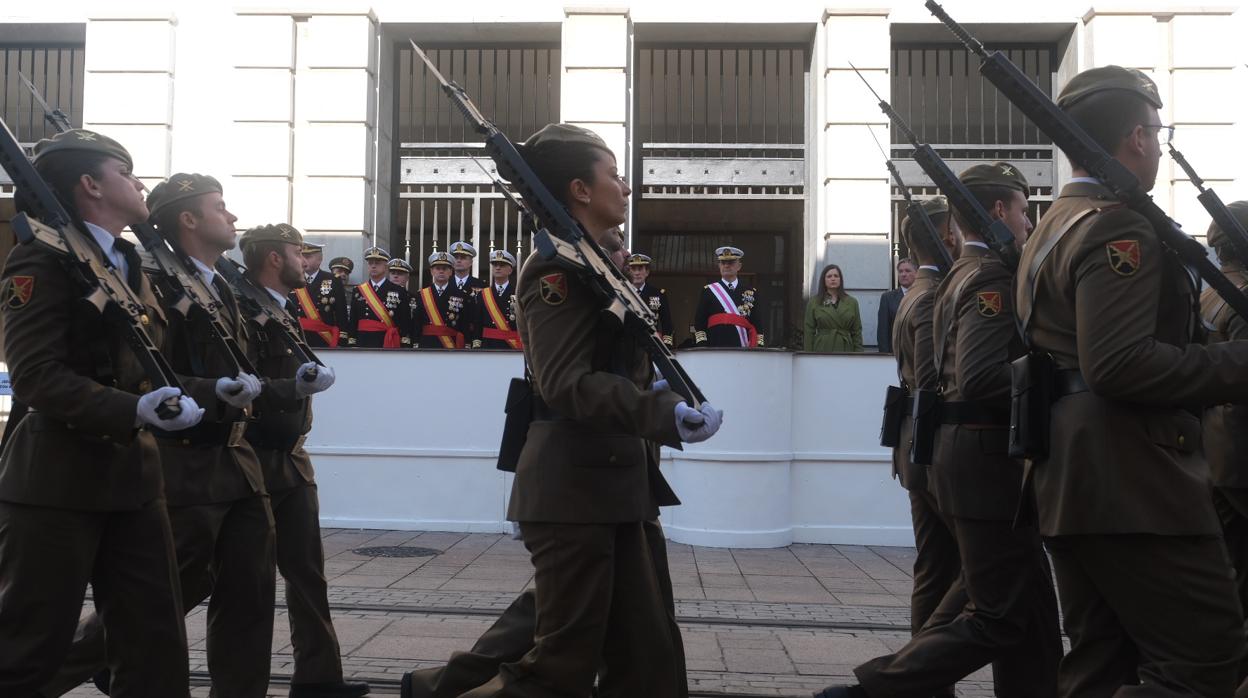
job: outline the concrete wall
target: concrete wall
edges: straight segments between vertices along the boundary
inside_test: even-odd
[[[891,478],[888,451],[878,446],[879,400],[895,372],[891,357],[807,355],[772,351],[699,350],[681,353],[680,359],[713,404],[725,412],[724,426],[713,439],[678,450],[664,448],[662,467],[684,504],[663,510],[663,522],[671,539],[699,545],[768,548],[797,542],[912,545],[907,496]],[[518,353],[399,352],[355,350],[321,352],[338,376],[336,386],[315,400],[315,426],[306,446],[315,461],[325,525],[419,530],[506,531],[505,514],[512,477],[495,469],[507,382],[522,371]],[[469,407],[461,397],[468,389],[473,397]],[[731,381],[713,381],[713,377],[730,375]]]

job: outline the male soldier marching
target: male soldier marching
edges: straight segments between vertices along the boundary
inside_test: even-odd
[[[479,291],[474,304],[475,320],[470,324],[477,329],[472,344],[472,348],[513,349],[522,349],[516,326],[515,299],[515,285],[512,280],[517,258],[506,250],[498,249],[490,252],[491,283]]]
[[[460,349],[465,347],[470,325],[470,316],[473,312],[473,290],[456,286],[451,280],[453,265],[450,255],[443,252],[434,252],[428,257],[432,277],[430,284],[421,290],[412,300],[414,329],[419,333],[418,347],[426,349],[431,348]]]
[[[182,316],[170,304],[175,299],[161,298],[170,326],[163,351],[198,403],[212,408],[196,428],[178,432],[156,431],[164,472],[165,492],[178,561],[183,603],[187,611],[209,598],[207,648],[213,686],[224,695],[263,698],[268,690],[272,629],[266,610],[273,605],[273,522],[257,456],[243,437],[251,402],[263,389],[257,376],[240,374],[221,348],[204,313]],[[244,350],[247,345],[246,327],[233,292],[213,268],[223,252],[235,246],[235,217],[226,207],[220,182],[209,176],[179,172],[152,189],[147,202],[153,223],[183,261],[186,273],[198,275],[221,304],[220,319]],[[47,695],[60,695],[107,665],[102,629],[97,616],[89,616],[81,625],[72,652],[55,683],[42,691]]]
[[[265,327],[252,320],[252,358],[266,382],[266,390],[254,404],[255,418],[247,430],[247,439],[255,446],[272,503],[277,539],[277,566],[286,583],[286,599],[295,663],[290,690],[291,698],[348,698],[368,694],[368,684],[343,681],[340,649],[329,611],[319,518],[319,504],[312,463],[302,444],[312,424],[311,396],[332,387],[335,377],[332,368],[311,363],[301,364],[288,350],[278,328]],[[249,229],[240,240],[249,282],[264,289],[289,310],[293,304],[285,301],[307,279],[301,273],[298,251],[302,242],[300,231],[289,225],[281,223]]]
[[[867,662],[854,670],[861,686],[829,688],[817,695],[821,698],[852,698],[908,695],[925,696],[942,691],[989,662],[994,664],[994,682],[999,696],[1048,698],[1054,694],[1062,647],[1051,577],[1037,530],[1032,526],[1014,524],[1023,478],[1022,464],[1008,457],[1010,362],[1025,352],[1015,326],[1011,298],[1012,272],[954,212],[966,239],[959,259],[937,289],[933,315],[934,362],[942,395],[940,434],[928,478],[939,512],[951,523],[961,561],[961,584],[955,584],[919,634],[899,652]],[[1027,217],[1027,183],[1015,166],[1005,163],[973,166],[961,175],[962,181],[991,216],[1004,222],[1014,235],[1014,246],[1021,249],[1032,227]]]
[[[306,285],[295,290],[293,296],[293,314],[307,334],[307,343],[312,347],[336,347],[347,340],[347,302],[343,284],[333,272],[320,269],[323,258],[323,246],[305,241],[302,248],[303,269]]]
[[[1214,406],[1205,411],[1203,425],[1204,450],[1209,463],[1215,508],[1218,514],[1234,571],[1241,607],[1248,608],[1248,404],[1242,402]],[[1201,293],[1201,317],[1208,331],[1207,344],[1248,339],[1248,321],[1236,314],[1214,289],[1208,288]],[[1222,265],[1222,272],[1242,291],[1248,291],[1248,272],[1226,233],[1215,223],[1211,223],[1207,237],[1208,245],[1215,250]],[[1248,201],[1236,201],[1227,206],[1233,217],[1248,229]],[[1245,678],[1242,667],[1239,679]]]
[[[918,221],[907,217],[902,223],[902,239],[918,265],[915,279],[901,301],[892,328],[892,343],[902,388],[912,395],[917,390],[938,390],[939,379],[935,367],[932,347],[934,302],[937,288],[946,271],[937,266],[942,256],[936,245],[943,244],[953,259],[960,254],[961,242],[944,196],[922,200],[921,205],[937,229],[940,240],[934,241]],[[961,564],[951,522],[939,513],[934,496],[929,492],[927,466],[910,462],[913,421],[908,409],[901,422],[899,445],[892,450],[893,475],[908,492],[916,550],[913,566],[913,588],[911,596],[911,633],[917,635],[958,579]],[[945,689],[936,695],[953,696],[952,689]]]
[[[1053,560],[1071,650],[1062,661],[1058,692],[1063,696],[1110,695],[1137,681],[1139,695],[1231,696],[1245,648],[1243,618],[1209,488],[1209,469],[1201,453],[1201,425],[1191,408],[1242,400],[1248,389],[1248,346],[1240,342],[1193,344],[1195,294],[1191,278],[1179,259],[1165,250],[1146,218],[1122,205],[1112,192],[1075,164],[1072,178],[1044,217],[1023,254],[1017,284],[1019,314],[1033,350],[1050,354],[1059,371],[1047,453],[1031,460],[1040,529]],[[1063,89],[1057,105],[1150,191],[1156,181],[1161,155],[1159,109],[1162,105],[1154,82],[1139,71],[1109,65],[1079,73]]]
[[[651,310],[655,312],[659,321],[659,330],[663,340],[670,348],[673,344],[672,333],[672,323],[669,304],[666,295],[666,290],[646,283],[650,273],[651,258],[646,254],[634,253],[627,258],[627,274],[640,295],[648,304]]]
[[[387,251],[377,246],[365,251],[365,258],[368,269],[368,278],[356,286],[353,292],[349,312],[348,345],[353,346],[379,348],[407,348],[412,346],[411,331],[410,296],[407,289],[398,286],[387,278],[389,255]]]
[[[16,397],[32,409],[7,442],[0,464],[0,647],[0,696],[31,696],[55,673],[70,648],[88,582],[106,627],[114,696],[188,696],[188,657],[173,540],[165,507],[159,455],[151,427],[174,431],[194,426],[205,413],[188,395],[179,399],[180,414],[165,420],[155,412],[163,402],[180,394],[176,387],[155,388],[121,333],[81,301],[84,293],[57,257],[35,244],[15,247],[8,259],[0,283],[3,293],[4,348]],[[119,143],[101,134],[76,128],[37,143],[34,150],[34,166],[66,208],[101,266],[114,267],[145,305],[145,328],[154,343],[162,343],[167,321],[144,275],[133,245],[119,237],[127,225],[144,222],[148,213],[129,153]]]
[[[741,249],[730,246],[716,248],[715,253],[722,280],[703,287],[695,312],[694,337],[696,346],[725,347],[764,347],[764,332],[760,317],[754,312],[759,302],[757,289],[744,287],[739,278],[744,253]]]

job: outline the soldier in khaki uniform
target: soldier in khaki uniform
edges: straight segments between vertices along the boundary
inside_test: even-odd
[[[939,513],[934,496],[929,492],[927,466],[910,462],[913,421],[907,411],[901,422],[899,446],[892,450],[893,475],[906,490],[910,501],[916,551],[913,569],[913,590],[911,596],[911,634],[918,633],[959,578],[961,565],[952,525]],[[937,266],[942,255],[926,231],[915,221],[908,218],[902,224],[903,241],[918,264],[915,280],[901,299],[892,330],[892,343],[902,388],[910,392],[920,389],[935,390],[938,386],[938,377],[933,363],[932,328],[935,292],[945,273]],[[960,239],[945,196],[938,196],[923,201],[921,205],[936,226],[941,241],[955,259],[960,250]],[[952,695],[951,689],[942,695]]]
[[[1248,389],[1248,346],[1241,342],[1193,343],[1196,323],[1193,282],[1178,258],[1165,250],[1146,218],[1123,206],[1108,189],[1077,167],[1023,252],[1017,286],[1019,314],[1034,350],[1050,353],[1059,371],[1047,456],[1031,461],[1040,530],[1053,559],[1070,650],[1060,666],[1059,695],[1231,696],[1246,647],[1243,620],[1216,512],[1209,496],[1209,468],[1201,452],[1201,423],[1191,408],[1242,400]],[[1080,73],[1064,87],[1057,104],[1149,189],[1155,184],[1161,156],[1159,98],[1155,84],[1141,72],[1109,65]]]
[[[263,621],[274,601],[272,516],[256,454],[243,437],[251,401],[260,394],[261,384],[257,376],[237,373],[201,312],[183,316],[170,306],[177,299],[161,298],[170,325],[163,351],[191,395],[209,411],[194,429],[174,432],[156,430],[164,473],[164,488],[175,543],[183,601],[187,612],[209,598],[207,646],[209,669],[215,689],[224,695],[263,698],[268,687],[272,623]],[[236,218],[227,209],[219,182],[210,176],[180,173],[157,185],[148,197],[148,208],[160,234],[173,245],[189,274],[198,274],[221,303],[220,319],[245,349],[248,333],[234,294],[212,267],[221,254],[234,246]],[[106,666],[104,638],[98,615],[83,619],[71,653],[56,680],[42,690],[47,695],[60,695]]]
[[[266,390],[254,404],[255,417],[247,429],[247,440],[254,445],[262,467],[276,523],[277,566],[286,583],[285,595],[295,660],[290,692],[291,698],[350,698],[367,694],[370,688],[363,682],[344,682],[339,643],[329,612],[319,516],[319,504],[312,463],[302,444],[312,425],[311,396],[331,387],[335,379],[332,367],[300,363],[290,353],[281,335],[252,321],[252,359],[266,382]],[[240,240],[249,279],[282,303],[304,280],[298,266],[301,232],[286,223],[250,228]]]
[[[920,633],[899,652],[867,662],[854,670],[861,686],[829,688],[818,695],[822,698],[853,697],[930,696],[991,662],[997,696],[1047,698],[1054,695],[1062,648],[1051,576],[1037,530],[1032,526],[1014,524],[1023,480],[1022,464],[1008,457],[1010,362],[1025,352],[1014,322],[1010,270],[977,235],[959,220],[965,239],[961,255],[936,292],[933,319],[934,359],[942,395],[941,422],[928,482],[940,513],[951,522],[961,560],[961,584],[954,587]],[[1014,245],[1022,247],[1032,226],[1026,215],[1028,184],[1016,168],[1006,163],[972,166],[960,178],[992,216],[1005,222],[1014,235]]]
[[[519,461],[508,516],[518,522],[535,568],[536,646],[517,661],[502,664],[496,677],[464,696],[588,696],[597,677],[600,696],[664,698],[681,695],[685,681],[676,634],[665,606],[649,521],[657,517],[659,502],[674,499],[646,440],[674,446],[711,437],[723,415],[705,403],[695,411],[669,390],[650,390],[655,376],[648,358],[634,340],[602,322],[601,302],[577,274],[534,255],[525,263],[519,282],[519,329],[535,384],[535,418]],[[550,124],[523,145],[522,156],[590,234],[601,240],[626,217],[628,188],[617,174],[614,156],[599,137],[583,128]],[[589,165],[590,178],[572,178],[566,173]]]
[[[7,260],[2,279],[5,352],[16,397],[32,408],[7,443],[0,464],[0,688],[0,696],[32,696],[54,674],[70,647],[89,582],[105,628],[115,697],[188,696],[188,659],[172,534],[165,506],[159,452],[151,429],[179,430],[194,426],[205,414],[188,395],[180,398],[180,415],[165,421],[156,416],[157,406],[180,391],[169,387],[155,389],[121,333],[81,302],[84,292],[54,255],[33,244],[16,247]],[[119,143],[101,134],[76,128],[35,145],[35,166],[74,218],[93,255],[119,272],[144,304],[151,340],[162,343],[168,325],[132,244],[119,237],[123,229],[148,217],[140,183],[133,177],[131,156]]]
[[[1204,450],[1209,463],[1215,508],[1218,514],[1234,571],[1241,607],[1248,607],[1248,405],[1242,402],[1214,406],[1205,411],[1203,426]],[[1248,339],[1248,321],[1238,316],[1212,288],[1203,290],[1201,298],[1201,317],[1208,331],[1207,344]],[[1248,291],[1248,273],[1225,232],[1212,222],[1206,238],[1222,263],[1222,271],[1242,291]],[[1248,227],[1248,201],[1237,201],[1228,205],[1231,215],[1243,226]],[[1245,678],[1242,668],[1240,678]]]

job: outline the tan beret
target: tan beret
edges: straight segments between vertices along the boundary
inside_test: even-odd
[[[585,128],[568,124],[553,123],[543,127],[523,143],[526,149],[536,149],[555,144],[572,144],[577,143],[597,147],[610,152],[609,148],[604,140],[596,133]]]
[[[244,249],[250,245],[265,242],[276,242],[293,244],[302,246],[303,242],[302,235],[299,230],[286,223],[273,224],[257,226],[247,230],[241,237],[239,241],[240,248]]]
[[[1015,166],[1006,162],[996,162],[991,164],[978,164],[967,169],[959,176],[962,183],[968,187],[985,186],[1000,186],[1016,190],[1029,195],[1030,190],[1028,182],[1020,170]]]
[[[57,134],[51,138],[38,141],[33,148],[33,162],[37,165],[50,159],[58,159],[75,154],[81,155],[91,153],[106,155],[124,162],[128,168],[133,168],[133,160],[128,151],[118,142],[100,133],[84,129],[73,129]]]
[[[160,211],[176,202],[210,193],[222,193],[223,189],[219,181],[213,177],[196,173],[178,173],[173,175],[167,180],[158,184],[152,189],[147,198],[147,205],[152,217],[156,217]]]
[[[1155,108],[1161,109],[1162,104],[1157,87],[1153,80],[1141,71],[1114,65],[1109,65],[1083,71],[1070,80],[1062,90],[1057,101],[1059,107],[1069,108],[1090,95],[1109,90],[1120,90],[1135,94]]]

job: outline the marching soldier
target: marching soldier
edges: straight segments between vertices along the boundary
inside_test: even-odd
[[[911,597],[911,632],[917,635],[958,580],[961,570],[960,558],[951,522],[939,512],[935,498],[929,490],[927,466],[910,462],[913,421],[908,410],[902,419],[898,446],[892,450],[893,474],[909,496],[916,551],[913,567],[913,587]],[[902,388],[911,395],[918,390],[935,390],[939,388],[932,347],[933,315],[937,288],[945,273],[938,265],[942,257],[940,250],[918,221],[907,218],[902,223],[902,239],[918,265],[914,281],[900,302],[892,330],[892,344]],[[921,201],[921,205],[937,228],[940,241],[955,260],[960,253],[961,241],[946,198],[939,196]],[[951,685],[933,693],[941,697],[954,695]],[[958,597],[965,606],[965,590],[959,586]]]
[[[452,260],[454,272],[455,287],[469,295],[489,285],[481,279],[472,275],[472,265],[477,253],[475,247],[469,243],[461,240],[451,244],[449,250]]]
[[[336,347],[347,340],[347,302],[343,283],[333,271],[325,271],[320,268],[323,258],[323,246],[305,241],[302,254],[304,263],[305,285],[293,291],[293,314],[307,334],[307,343],[313,347]]]
[[[319,521],[319,503],[312,464],[303,444],[312,422],[311,396],[332,387],[335,377],[332,368],[311,363],[301,364],[288,350],[279,329],[252,323],[252,358],[266,382],[266,390],[254,404],[255,418],[247,429],[247,440],[254,445],[263,470],[265,484],[270,494],[277,538],[277,566],[285,581],[291,641],[295,660],[289,695],[293,698],[352,698],[368,694],[368,684],[344,681],[338,640],[330,615]],[[300,272],[298,251],[302,235],[292,226],[283,223],[250,229],[240,238],[249,280],[279,299],[285,299],[307,279]]]
[[[1011,362],[1026,353],[1014,319],[1011,270],[972,229],[960,224],[965,240],[960,257],[937,289],[932,320],[934,365],[942,398],[941,423],[928,481],[939,511],[951,525],[961,563],[961,583],[953,586],[918,634],[898,652],[869,661],[855,669],[860,686],[829,687],[818,698],[874,698],[903,695],[927,696],[944,690],[991,661],[996,691],[1000,696],[1048,698],[1057,693],[1057,669],[1063,653],[1055,597],[1039,533],[1033,525],[1015,525],[1023,479],[1022,464],[1008,456]],[[1014,236],[1014,246],[1022,248],[1032,227],[1027,217],[1029,185],[1016,167],[1001,162],[970,167],[960,179],[993,217],[1004,221]]]
[[[764,347],[764,334],[760,316],[755,315],[755,309],[759,302],[756,288],[745,288],[739,278],[744,253],[741,249],[730,246],[716,248],[715,253],[721,275],[721,280],[703,287],[695,313],[694,336],[696,346],[723,347]]]
[[[461,349],[465,347],[470,325],[470,315],[473,311],[473,291],[459,288],[451,280],[453,266],[450,255],[444,252],[433,252],[429,258],[431,283],[421,290],[413,300],[414,314],[414,326],[419,333],[418,348]]]
[[[1191,408],[1242,400],[1248,388],[1248,352],[1242,342],[1195,343],[1195,291],[1186,267],[1163,247],[1147,219],[1121,204],[1111,191],[1078,166],[1023,251],[1019,269],[1035,269],[1032,278],[1018,276],[1018,308],[1033,351],[1051,354],[1059,379],[1054,398],[1047,454],[1031,461],[1040,529],[1053,560],[1071,649],[1061,664],[1061,695],[1108,695],[1139,681],[1139,694],[1229,696],[1235,689],[1238,664],[1246,652],[1243,619],[1209,487],[1209,470],[1201,448],[1201,425]],[[1063,89],[1057,105],[1150,191],[1155,183],[1161,158],[1160,96],[1151,78],[1136,70],[1107,66],[1078,73]]]
[[[522,349],[519,336],[516,330],[515,289],[511,279],[517,262],[515,256],[505,250],[499,249],[490,252],[491,283],[478,292],[474,306],[476,318],[472,324],[479,329],[472,343],[473,348]]]
[[[673,344],[672,333],[672,324],[669,305],[666,296],[666,290],[646,283],[650,273],[651,258],[646,254],[634,253],[627,258],[627,273],[640,295],[648,304],[650,308],[658,316],[660,331],[663,340],[670,348]]]
[[[1203,437],[1205,453],[1210,467],[1214,502],[1234,571],[1241,607],[1248,608],[1248,466],[1248,407],[1242,402],[1220,405],[1206,409],[1203,424]],[[1211,287],[1201,292],[1201,318],[1209,330],[1207,344],[1248,339],[1248,321],[1236,314]],[[1222,265],[1222,272],[1242,291],[1248,291],[1248,272],[1226,233],[1215,223],[1211,223],[1207,237],[1208,243],[1215,251]],[[1227,206],[1233,217],[1243,226],[1248,227],[1248,201],[1236,201]]]
[[[114,696],[188,696],[188,656],[173,539],[165,506],[159,454],[152,428],[176,431],[194,427],[205,414],[192,398],[171,387],[154,388],[122,332],[81,301],[84,291],[66,270],[63,261],[37,244],[18,245],[8,257],[0,283],[3,292],[4,349],[16,398],[32,408],[7,442],[0,465],[0,647],[0,696],[32,696],[53,676],[71,646],[88,582],[105,626]],[[115,268],[145,305],[145,328],[154,343],[163,343],[167,319],[143,273],[135,247],[120,237],[125,226],[145,221],[148,213],[129,153],[117,141],[95,132],[75,128],[38,143],[34,149],[34,166],[75,220],[99,266]],[[166,420],[157,415],[158,406],[177,397],[181,413]]]
[[[396,285],[387,278],[387,268],[390,257],[387,251],[377,246],[365,251],[365,258],[368,268],[368,278],[355,286],[349,312],[348,345],[353,346],[379,348],[407,348],[412,346],[411,333],[411,313],[410,296],[406,288]]]

